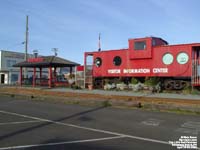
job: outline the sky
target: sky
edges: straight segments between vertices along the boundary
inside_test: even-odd
[[[26,15],[29,15],[29,38],[28,53],[33,53],[33,50],[37,49],[40,55],[53,55],[52,48],[58,48],[58,56],[67,59],[83,64],[84,56],[84,52],[97,51],[98,49],[98,43],[99,33],[101,33],[101,49],[106,50],[128,48],[128,39],[133,38],[137,38],[151,36],[161,37],[170,44],[196,43],[200,43],[200,14],[199,10],[200,2],[199,0],[0,0],[0,16],[1,20],[0,27],[0,49],[21,52],[25,51],[24,44],[22,44],[25,40]]]

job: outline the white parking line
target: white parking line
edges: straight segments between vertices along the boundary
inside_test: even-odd
[[[50,120],[36,117],[20,114],[6,111],[0,110],[1,113],[3,113],[17,116],[24,117],[31,119],[40,120],[38,121],[43,121],[56,124],[61,125],[77,128],[86,130],[91,131],[102,133],[118,136],[122,137],[120,136],[127,137],[133,139],[145,141],[156,143],[168,145],[170,145],[169,142],[165,141],[158,140],[154,139],[147,138],[135,136],[130,135],[121,133],[113,132],[100,129],[91,128],[87,127],[80,126],[72,124],[64,123]]]
[[[12,122],[0,123],[0,127],[2,125],[10,125],[23,124],[33,123],[42,122],[38,120],[33,120],[31,121],[26,121],[16,122]]]
[[[27,145],[18,146],[4,147],[0,148],[0,150],[7,150],[14,149],[29,148],[37,147],[48,146],[54,146],[68,144],[82,143],[91,142],[101,141],[108,140],[123,138],[125,137],[123,136],[115,136],[113,137],[100,138],[94,139],[81,140],[71,141],[62,142],[52,143],[41,144]]]
[[[199,131],[200,131],[200,122],[188,121],[189,122],[185,122],[185,123],[181,125],[182,127],[187,128],[195,129]]]

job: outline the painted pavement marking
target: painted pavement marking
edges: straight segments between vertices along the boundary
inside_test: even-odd
[[[189,121],[184,123],[183,123],[180,128],[179,128],[175,131],[188,134],[198,135],[198,132],[200,132],[200,122]]]
[[[77,128],[86,130],[96,132],[108,134],[118,136],[128,137],[129,138],[139,140],[151,142],[162,144],[170,145],[169,142],[165,141],[164,141],[153,139],[141,137],[125,134],[114,132],[109,131],[105,130],[92,128],[81,126],[76,125],[72,124],[59,122],[46,119],[30,116],[16,113],[12,112],[11,112],[0,110],[1,114],[2,113],[18,116],[25,117],[30,119],[34,119],[36,120],[48,122],[60,125],[64,125],[65,126]]]
[[[31,120],[33,121],[28,121],[14,122],[10,122],[0,123],[0,127],[2,125],[10,125],[23,124],[34,123],[41,122],[43,121],[35,120]]]
[[[186,122],[180,126],[187,128],[198,129],[196,130],[200,131],[200,122],[199,122],[190,121]]]
[[[145,125],[152,126],[159,126],[162,121],[163,123],[163,120],[153,119],[155,118],[150,118],[148,119],[141,122],[141,123]]]
[[[103,138],[95,139],[81,140],[73,141],[63,142],[63,144],[67,144],[88,142],[106,140],[120,138],[129,138],[139,140],[151,142],[156,143],[168,145],[172,145],[167,141],[158,140],[154,139],[141,137],[125,134],[114,132],[109,131],[105,130],[92,128],[81,126],[76,125],[67,123],[64,123],[56,121],[46,119],[37,117],[30,116],[17,113],[11,112],[0,110],[0,113],[3,113],[18,116],[27,118],[36,120],[41,121],[52,123],[65,126],[72,127],[80,129],[82,129],[95,132],[103,133],[112,135],[116,135],[113,137]],[[48,146],[47,144],[49,144],[49,146],[52,145],[52,146],[56,144],[56,143],[47,143],[46,145],[43,146]],[[5,149],[1,148],[0,150],[6,150],[10,148]],[[199,146],[197,149],[200,150]],[[36,146],[37,145],[33,146],[36,147]],[[23,148],[22,145],[21,148]],[[61,141],[60,144],[62,143]],[[59,144],[58,142],[57,145]]]
[[[61,145],[81,143],[92,142],[101,141],[110,140],[122,138],[125,138],[125,136],[114,136],[112,137],[101,138],[93,139],[82,140],[70,141],[63,142],[51,143],[41,144],[25,145],[18,146],[4,147],[0,148],[0,150],[6,150],[15,149],[30,148],[36,147],[49,146],[56,146]]]

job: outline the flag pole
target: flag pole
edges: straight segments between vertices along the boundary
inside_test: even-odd
[[[99,33],[98,48],[98,51],[101,51],[101,33]]]

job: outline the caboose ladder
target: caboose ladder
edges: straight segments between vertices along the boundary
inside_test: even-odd
[[[89,53],[85,53],[84,60],[84,86],[85,88],[89,88],[89,86],[93,86],[93,68],[92,70],[93,66],[93,54]]]

